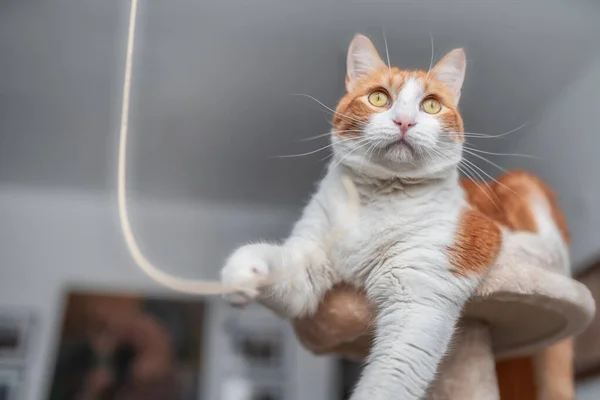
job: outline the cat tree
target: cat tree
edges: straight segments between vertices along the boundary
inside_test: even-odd
[[[582,332],[592,320],[595,310],[595,303],[588,289],[582,284],[572,279],[548,262],[528,260],[495,266],[491,271],[466,307],[452,346],[441,367],[439,377],[433,384],[429,399],[440,400],[499,400],[499,393],[495,365],[496,360],[518,356],[530,355],[556,342]],[[316,316],[309,321],[296,321],[294,325],[299,338],[306,347],[317,354],[330,353],[363,359],[368,352],[370,338],[369,325],[372,319],[371,310],[363,296],[346,287],[337,287],[325,298]]]

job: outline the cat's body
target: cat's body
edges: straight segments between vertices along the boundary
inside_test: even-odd
[[[247,293],[229,297],[233,302],[248,301],[254,296],[286,317],[297,318],[314,313],[324,295],[333,285],[344,282],[364,289],[377,310],[374,343],[366,366],[352,398],[358,400],[420,399],[424,396],[450,341],[462,307],[472,294],[488,269],[495,262],[508,262],[520,246],[539,248],[542,254],[554,231],[550,209],[542,197],[532,196],[530,200],[536,210],[535,216],[546,229],[542,233],[512,232],[479,211],[467,201],[467,194],[460,183],[457,166],[462,156],[462,120],[457,110],[465,63],[463,51],[450,52],[430,73],[401,71],[384,65],[369,40],[359,35],[349,47],[347,93],[337,108],[332,136],[335,157],[319,187],[287,240],[282,245],[261,243],[242,247],[231,256],[222,272],[223,281],[230,285],[240,284],[280,269],[291,268],[302,262],[303,268],[292,276],[257,293]],[[345,217],[349,199],[342,184],[342,175],[354,181],[360,197],[357,218],[331,243],[328,235]]]

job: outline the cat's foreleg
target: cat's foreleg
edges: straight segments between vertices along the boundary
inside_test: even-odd
[[[477,283],[475,279],[457,276],[447,270],[431,265],[422,265],[417,267],[411,266],[400,267],[392,266],[382,269],[386,273],[374,274],[367,283],[368,295],[378,308],[375,339],[367,364],[352,396],[351,400],[418,400],[424,398],[430,384],[433,380],[441,360],[445,354],[464,304],[475,288]]]
[[[317,243],[298,238],[292,238],[282,245],[263,243],[246,245],[237,250],[228,260],[221,273],[222,281],[229,285],[242,285],[253,280],[258,281],[272,276],[276,277],[277,281],[260,288],[255,292],[243,292],[227,295],[226,299],[235,304],[244,304],[255,299],[285,317],[294,318],[309,315],[315,311],[322,297],[331,287],[335,281],[335,277],[329,265],[327,255],[322,247]]]
[[[336,215],[336,211],[345,210],[348,203],[348,197],[339,181],[334,181],[329,175],[305,209],[301,218],[295,225],[289,238],[281,245],[264,243],[252,244],[241,247],[229,258],[221,272],[222,282],[231,285],[241,285],[245,283],[275,276],[276,280],[256,291],[239,292],[226,297],[233,303],[244,303],[256,299],[284,316],[294,318],[306,316],[316,311],[318,305],[323,296],[338,280],[338,275],[329,260],[331,248],[339,239],[340,225],[348,215]]]

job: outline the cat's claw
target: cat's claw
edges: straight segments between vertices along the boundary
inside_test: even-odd
[[[225,294],[224,299],[234,306],[244,306],[256,299],[260,295],[259,285],[263,279],[265,279],[269,273],[269,269],[268,265],[260,251],[260,247],[249,245],[238,249],[228,260],[226,264],[221,271],[221,282],[226,286],[240,288],[236,292]]]
[[[233,306],[236,307],[244,307],[255,299],[258,295],[258,291],[244,290],[246,291],[242,291],[229,293],[223,295],[223,298]]]

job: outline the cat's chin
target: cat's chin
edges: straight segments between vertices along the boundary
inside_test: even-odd
[[[394,179],[404,177],[405,173],[409,172],[408,164],[402,164],[394,161],[382,159],[376,160],[345,160],[344,165],[358,175],[367,176],[371,178],[385,180]]]
[[[361,158],[353,159],[346,158],[343,163],[347,167],[357,174],[383,180],[396,179],[424,180],[435,179],[450,175],[457,170],[456,165],[451,163],[447,164],[429,163],[419,157],[417,153],[405,153],[408,157],[403,159],[393,152],[408,152],[408,149],[397,149],[389,153],[383,151],[375,158],[367,160]]]
[[[401,163],[411,162],[415,159],[418,154],[413,144],[412,144],[407,141],[396,141],[389,144],[384,147],[383,150],[385,157],[393,161],[397,161]]]

